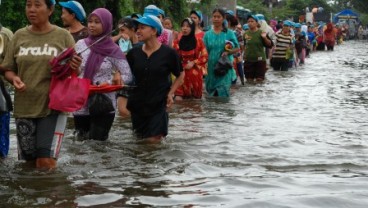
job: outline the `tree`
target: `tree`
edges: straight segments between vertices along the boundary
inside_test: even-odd
[[[0,8],[0,23],[13,31],[25,26],[28,22],[26,18],[25,12],[25,3],[22,1],[17,1],[3,0],[1,5]]]
[[[185,0],[96,0],[92,1],[88,0],[78,0],[83,6],[87,14],[87,15],[97,8],[103,7],[109,10],[113,14],[115,24],[119,19],[123,17],[131,14],[134,12],[143,13],[144,7],[150,4],[154,4],[163,9],[167,14],[169,16],[173,18],[175,22],[179,22],[186,17],[189,16],[189,9],[190,4]],[[0,20],[3,25],[8,27],[14,31],[28,24],[28,22],[24,12],[19,11],[25,11],[25,2],[23,1],[3,0],[0,9]],[[61,7],[58,5],[56,5],[54,13],[52,17],[52,22],[58,25],[62,25],[60,20],[61,12]],[[203,0],[203,4],[207,5],[215,0]]]
[[[245,8],[249,9],[253,12],[252,13],[256,14],[258,13],[263,14],[267,17],[271,16],[273,15],[269,13],[267,8],[263,2],[264,1],[254,0],[238,0],[238,4],[244,7]]]

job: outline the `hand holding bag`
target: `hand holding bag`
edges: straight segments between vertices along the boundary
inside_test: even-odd
[[[111,100],[108,96],[102,93],[94,93],[96,94],[92,94],[88,99],[88,105],[89,113],[92,117],[93,116],[105,115],[111,112],[115,111],[115,109]]]
[[[221,56],[216,65],[214,69],[214,72],[215,76],[222,77],[220,76],[225,76],[232,67],[232,63],[226,54],[225,56]]]
[[[233,67],[233,63],[232,63],[227,55],[221,55],[215,66],[214,71],[215,76],[220,77],[225,76],[228,72]],[[234,47],[234,44],[229,40],[227,40],[227,33],[226,31],[225,42],[225,51],[229,51],[230,50]]]
[[[75,73],[71,73],[69,77],[62,79],[57,78],[57,76],[52,76],[49,94],[50,101],[48,107],[51,109],[64,112],[73,112],[78,110],[82,108],[86,103],[88,99],[89,92],[90,80],[85,78],[78,78]]]

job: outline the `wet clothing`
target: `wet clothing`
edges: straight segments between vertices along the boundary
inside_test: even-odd
[[[2,77],[0,77],[0,96],[5,99],[5,104],[6,102],[8,112],[0,112],[0,158],[5,157],[8,155],[9,147],[9,140],[10,142],[9,136],[10,114],[9,112],[12,111],[12,100],[6,88]],[[0,35],[2,38],[3,42],[1,43],[3,47],[1,51],[0,52],[0,64],[1,64],[5,56],[6,52],[7,49],[13,36],[13,33],[8,29],[0,25]]]
[[[87,102],[83,108],[73,113],[74,117],[74,122],[76,131],[78,135],[79,139],[85,140],[86,139],[99,140],[103,141],[108,139],[109,133],[114,120],[115,115],[115,111],[109,112],[105,114],[101,115],[90,115]],[[104,83],[109,83],[110,85],[113,78],[113,71],[115,70],[120,72],[121,78],[124,84],[128,85],[132,82],[133,78],[129,65],[127,61],[124,56],[117,58],[106,56],[103,60],[100,66],[96,71],[92,78],[91,82],[96,85]],[[85,76],[86,67],[88,58],[91,54],[91,50],[89,49],[81,54],[82,60],[80,77]],[[109,93],[104,93],[110,100],[116,110],[116,92],[111,92]],[[78,41],[75,47],[77,51],[81,51],[87,48],[87,45],[83,38],[83,40]]]
[[[111,129],[115,117],[115,113],[111,113],[109,114],[96,116],[82,115],[75,115],[74,118],[74,123],[76,131],[76,135],[79,140],[97,140],[104,141],[108,139],[110,129]]]
[[[184,70],[185,74],[184,81],[183,85],[176,90],[175,95],[180,96],[187,98],[201,98],[203,90],[203,72],[205,71],[207,60],[208,62],[208,56],[207,51],[204,44],[202,40],[197,38],[195,49],[187,51],[181,50],[179,44],[179,39],[174,42],[174,47],[178,52],[179,56],[180,55],[183,68],[184,68],[188,62],[196,62],[193,68]]]
[[[7,107],[7,111],[3,112],[0,111],[0,158],[5,157],[7,156],[9,148],[9,133],[10,117],[10,113],[8,112],[12,111],[12,101],[10,96],[6,89],[6,88],[3,81],[1,77],[0,78],[0,96],[2,96],[2,98],[6,98],[2,101],[5,101],[5,106]]]
[[[233,80],[236,80],[237,77],[234,68],[230,69],[226,75],[219,77],[220,76],[215,76],[214,69],[223,52],[225,51],[225,41],[227,40],[233,43],[233,49],[239,48],[239,44],[236,37],[234,32],[230,30],[219,32],[221,33],[215,33],[212,29],[205,33],[203,40],[207,50],[209,56],[208,63],[208,74],[205,79],[206,90],[209,96],[230,97],[230,88]],[[232,64],[234,59],[233,55],[229,55],[228,58]]]
[[[148,116],[143,116],[136,114],[132,113],[131,116],[133,127],[134,132],[138,139],[143,139],[155,136],[161,136],[165,137],[168,133],[168,129],[169,119],[167,111],[163,109],[161,109],[161,110],[152,115]]]
[[[281,31],[276,33],[276,44],[274,52],[272,57],[271,64],[271,65],[275,71],[276,70],[287,71],[288,69],[289,59],[287,59],[287,53],[288,49],[290,52],[290,46],[291,48],[293,42],[292,38],[293,39],[291,35],[284,35]]]
[[[324,38],[325,46],[326,44],[328,50],[333,50],[334,46],[336,42],[336,33],[331,23],[329,23],[327,24],[327,28],[324,32]]]
[[[263,80],[265,79],[265,75],[267,70],[266,65],[266,61],[248,62],[244,62],[244,75],[246,79],[259,79]]]
[[[94,84],[98,84],[107,83],[111,84],[113,77],[113,70],[119,71],[121,76],[123,83],[128,85],[132,82],[133,78],[129,65],[126,59],[120,59],[109,57],[105,57],[100,67],[96,72],[91,81]],[[82,77],[84,76],[86,65],[86,61],[91,52],[89,49],[81,54],[82,62],[81,67],[80,65],[81,70],[81,74],[78,76]],[[81,51],[87,48],[87,46],[84,40],[79,40],[75,46],[76,51]],[[89,115],[88,104],[86,104],[83,108],[73,113],[75,115]],[[105,93],[111,100],[115,109],[116,109],[116,92],[111,92],[109,93]]]
[[[272,58],[271,61],[271,65],[275,71],[287,71],[289,67],[289,60],[284,58],[283,59],[279,58]]]
[[[28,160],[26,161],[34,160],[38,158],[58,158],[61,146],[65,128],[67,120],[67,114],[62,114],[57,113],[55,114],[51,114],[45,117],[39,118],[19,118],[15,119],[17,131],[18,147],[18,155],[19,159]]]
[[[246,79],[265,79],[266,67],[266,55],[265,50],[264,41],[261,35],[263,31],[259,30],[255,31],[247,30],[244,35],[245,47],[244,61],[245,59],[244,66],[244,72]]]
[[[159,49],[152,53],[150,57],[143,51],[143,47],[136,47],[129,51],[127,55],[127,59],[134,75],[136,87],[130,92],[127,105],[127,109],[131,112],[133,128],[133,131],[141,138],[146,138],[159,135],[166,136],[167,134],[168,122],[163,122],[159,119],[165,118],[166,110],[167,95],[170,90],[171,84],[170,74],[172,73],[174,76],[178,77],[183,70],[181,64],[180,58],[175,49],[165,45],[161,45]]]
[[[16,32],[7,51],[3,64],[4,67],[11,69],[19,76],[26,86],[26,90],[22,92],[15,91],[14,100],[14,116],[16,120],[19,159],[34,160],[41,157],[50,158],[57,158],[59,153],[66,125],[67,116],[59,112],[53,111],[48,108],[49,98],[49,90],[51,79],[51,68],[49,64],[50,60],[66,48],[74,46],[74,40],[70,33],[66,30],[56,26],[52,26],[52,30],[46,33],[36,33],[32,31],[27,27],[21,29]]]
[[[0,158],[5,157],[8,155],[9,147],[9,130],[10,120],[10,113],[2,113],[4,114],[0,114]]]
[[[57,56],[63,49],[74,46],[74,40],[68,31],[53,25],[53,28],[50,32],[42,34],[36,33],[32,31],[27,27],[21,29],[16,32],[9,46],[8,51],[2,64],[6,68],[14,70],[25,84],[27,87],[24,92],[15,91],[14,100],[14,117],[19,118],[37,118],[44,117],[50,114],[51,110],[48,108],[49,98],[49,88],[51,80],[51,69],[49,62],[52,58]]]

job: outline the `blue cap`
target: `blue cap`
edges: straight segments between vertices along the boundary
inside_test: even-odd
[[[259,21],[258,17],[255,15],[249,15],[247,19],[248,20],[249,18],[253,18],[257,23]]]
[[[294,26],[296,28],[301,28],[301,24],[299,23],[295,23]]]
[[[249,28],[248,24],[244,24],[242,28],[244,29],[242,30],[248,30]]]
[[[165,17],[165,13],[162,9],[158,8],[159,10],[159,14],[163,16],[164,17]]]
[[[134,13],[130,15],[129,18],[140,18],[143,16],[138,13]]]
[[[66,2],[59,2],[59,5],[63,7],[64,8],[70,9],[75,15],[77,20],[81,22],[83,22],[84,21],[86,17],[86,13],[84,9],[80,3],[76,1],[70,1]]]
[[[54,0],[50,0],[50,3],[53,5],[57,4],[56,3],[56,1]]]
[[[258,14],[254,15],[259,19],[257,20],[265,20],[265,16],[262,14]]]
[[[203,16],[201,11],[197,10],[193,10],[189,13],[192,14],[194,14],[198,16],[201,22],[203,20]]]
[[[137,22],[140,24],[147,25],[156,29],[158,35],[162,35],[161,34],[163,30],[163,27],[161,23],[160,19],[157,18],[157,16],[150,15],[146,15],[140,18],[135,20]]]
[[[234,11],[230,10],[228,10],[224,13],[232,16],[234,16]]]
[[[149,6],[145,7],[143,16],[150,15],[156,16],[156,17],[160,15],[160,10],[162,10],[157,7],[158,6],[152,5],[147,5]]]
[[[285,20],[283,23],[284,26],[289,26],[289,27],[293,26],[292,22],[288,20]]]

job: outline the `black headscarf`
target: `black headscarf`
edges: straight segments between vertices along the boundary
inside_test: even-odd
[[[181,26],[181,28],[186,21],[189,25],[191,29],[191,30],[190,34],[182,36],[179,42],[179,49],[184,51],[188,51],[192,50],[196,48],[197,40],[196,42],[195,29],[195,25],[194,21],[190,18],[186,18],[182,21]]]

